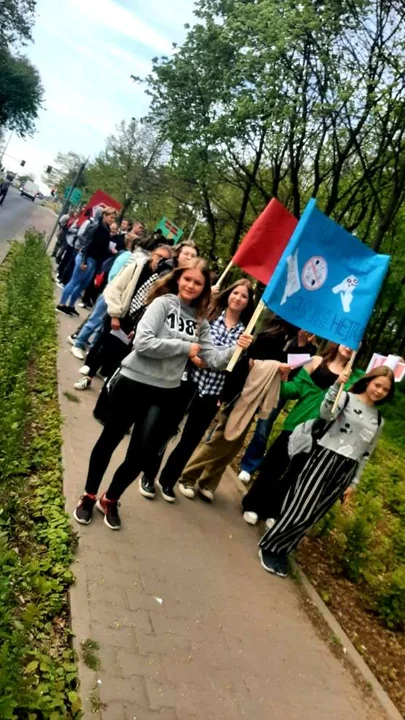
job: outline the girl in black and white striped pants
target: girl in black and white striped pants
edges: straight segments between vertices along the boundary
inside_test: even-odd
[[[376,445],[381,431],[381,418],[376,405],[392,396],[394,387],[394,375],[388,367],[379,367],[364,376],[352,386],[350,393],[343,393],[335,416],[332,411],[340,384],[348,382],[348,375],[344,372],[329,390],[320,408],[320,417],[330,423],[325,433],[316,443],[303,467],[301,454],[293,458],[284,476],[284,482],[289,489],[284,500],[280,514],[272,528],[265,533],[260,542],[259,557],[265,570],[283,577],[287,575],[287,558],[307,531],[320,520],[338,499],[348,500],[358,482],[365,464]]]

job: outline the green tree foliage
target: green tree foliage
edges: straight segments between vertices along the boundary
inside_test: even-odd
[[[156,188],[160,187],[159,178],[159,171],[165,160],[165,147],[157,132],[146,123],[140,123],[133,118],[129,123],[122,121],[116,132],[107,139],[105,150],[97,156],[88,173],[88,183],[89,190],[93,191],[100,187],[112,194],[123,206],[125,211],[134,207],[137,211],[144,207],[146,199],[154,196]]]
[[[43,100],[43,89],[38,71],[27,58],[20,54],[20,46],[32,41],[31,32],[34,21],[35,0],[0,0],[0,126],[15,131],[21,137],[32,134],[35,127],[35,122]]]
[[[71,151],[67,153],[58,153],[53,163],[51,173],[43,173],[41,179],[48,187],[55,188],[61,197],[64,191],[67,187],[72,185],[74,181],[81,164],[85,162],[85,158],[77,153]],[[86,169],[81,175],[77,185],[81,190],[86,187],[87,178]]]
[[[399,2],[344,2],[305,0],[298,4],[290,0],[264,0],[260,2],[201,0],[197,4],[198,23],[189,33],[184,44],[175,55],[156,60],[148,84],[152,99],[152,119],[172,143],[174,153],[193,169],[203,197],[205,214],[215,241],[215,229],[210,213],[215,205],[215,196],[212,192],[212,176],[217,174],[234,184],[237,178],[242,191],[241,213],[248,207],[252,188],[257,188],[264,204],[274,195],[285,202],[298,217],[309,197],[316,196],[324,210],[378,249],[395,218],[405,193],[405,174],[402,118],[405,107],[404,78],[404,25],[405,9]],[[244,218],[238,217],[235,224],[237,235],[242,229]]]
[[[34,15],[36,4],[36,0],[0,0],[0,45],[14,45],[20,43],[24,44],[32,40],[31,31],[34,21]]]
[[[14,55],[5,47],[0,47],[0,125],[5,126],[10,130],[15,130],[19,136],[31,135],[35,127],[35,123],[43,98],[43,90],[38,71],[26,57]]]

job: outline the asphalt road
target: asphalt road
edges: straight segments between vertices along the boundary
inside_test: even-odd
[[[29,199],[21,196],[19,192],[11,186],[9,191],[2,205],[0,205],[0,263],[7,252],[8,245],[7,241],[15,239],[22,239],[27,229],[33,227],[38,230],[50,234],[56,220],[55,214],[50,210],[41,206],[37,201],[33,202]]]

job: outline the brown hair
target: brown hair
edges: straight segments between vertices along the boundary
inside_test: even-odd
[[[370,371],[354,383],[349,390],[354,394],[362,394],[366,389],[369,383],[376,378],[381,377],[387,377],[391,383],[390,389],[386,397],[374,404],[378,405],[389,400],[393,397],[395,385],[395,377],[393,371],[387,366],[380,366]]]
[[[153,300],[166,294],[170,294],[178,295],[178,283],[183,273],[191,269],[198,269],[203,275],[205,282],[203,289],[198,298],[192,301],[190,306],[196,309],[197,318],[201,320],[206,317],[211,295],[211,287],[209,271],[206,261],[200,258],[196,258],[189,261],[186,266],[175,268],[171,273],[156,281],[147,299],[147,304],[150,304]]]
[[[174,246],[173,251],[173,256],[177,259],[179,255],[181,252],[182,248],[186,247],[190,247],[196,250],[197,256],[198,258],[199,254],[199,251],[194,241],[192,240],[184,240],[184,241]]]
[[[236,287],[243,286],[247,288],[249,300],[246,306],[240,315],[240,321],[245,327],[252,316],[254,309],[253,287],[249,279],[241,279],[236,281],[216,296],[210,303],[207,318],[210,322],[218,318],[221,313],[228,307],[228,300],[230,295]]]
[[[103,209],[102,213],[103,217],[105,215],[114,215],[116,218],[117,216],[117,211],[114,207],[110,206]]]
[[[322,359],[321,363],[323,366],[327,366],[335,360],[338,354],[339,344],[331,342],[327,345],[325,350],[321,354]]]
[[[296,336],[299,330],[299,328],[277,316],[270,317],[264,324],[259,333],[262,338],[273,338],[280,335],[284,336],[286,340],[290,340]]]

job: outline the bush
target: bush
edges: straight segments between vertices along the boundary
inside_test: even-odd
[[[0,715],[3,720],[56,720],[80,717],[80,701],[76,692],[77,674],[68,621],[67,589],[73,578],[70,569],[74,548],[74,539],[65,510],[62,490],[60,416],[57,398],[56,363],[56,327],[50,262],[44,251],[43,240],[38,234],[28,233],[24,244],[14,244],[5,262],[0,268],[0,457]]]
[[[327,551],[337,571],[359,585],[359,591],[366,605],[376,613],[388,628],[400,630],[405,628],[405,469],[403,461],[403,453],[405,446],[405,397],[400,390],[395,402],[384,410],[385,422],[382,439],[374,455],[370,460],[350,506],[346,509],[336,505],[321,521],[314,530],[316,535],[324,535],[327,539]]]

